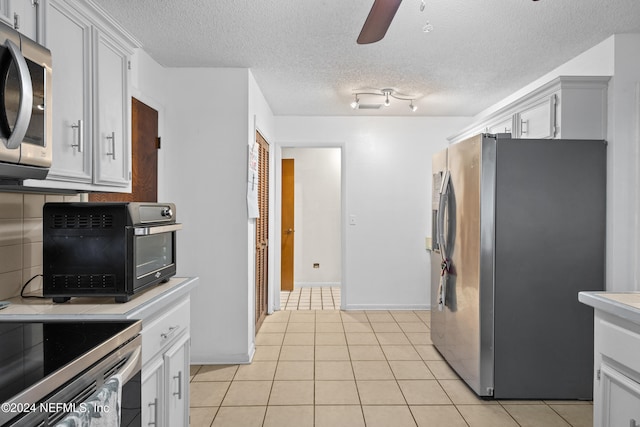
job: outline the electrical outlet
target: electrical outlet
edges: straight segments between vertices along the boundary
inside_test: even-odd
[[[314,269],[318,269],[320,268],[320,264],[318,263],[314,263],[313,266]]]

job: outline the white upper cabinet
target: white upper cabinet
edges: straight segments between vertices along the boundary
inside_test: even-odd
[[[451,144],[480,133],[511,133],[513,138],[542,139],[606,139],[607,99],[608,76],[602,77],[567,76],[557,78],[517,100],[501,108],[468,127],[461,132],[448,138]]]
[[[130,58],[138,44],[125,31],[90,0],[49,0],[46,10],[46,32],[45,45],[52,51],[53,73],[53,163],[46,181],[27,181],[24,185],[79,191],[111,191],[126,192],[131,191],[131,103],[129,70]]]
[[[0,20],[18,31],[35,41],[42,42],[41,32],[42,26],[41,13],[41,9],[47,0],[0,0]]]

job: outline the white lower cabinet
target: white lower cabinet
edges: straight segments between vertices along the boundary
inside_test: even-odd
[[[142,335],[143,356],[142,375],[142,426],[150,426],[185,427],[189,425],[190,328],[189,329],[190,301],[188,296],[174,303],[173,308],[143,318]]]
[[[594,391],[594,427],[640,427],[640,357],[640,325],[633,323],[621,318],[596,310],[595,317],[595,366]]]

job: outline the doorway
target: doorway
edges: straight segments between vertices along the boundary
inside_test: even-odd
[[[281,275],[280,302],[281,309],[339,309],[341,304],[342,268],[342,198],[342,147],[289,147],[282,149],[281,209],[280,258]]]

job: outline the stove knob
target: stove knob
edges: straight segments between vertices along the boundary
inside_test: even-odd
[[[171,208],[169,207],[164,207],[161,212],[161,216],[169,218],[171,218],[173,217],[173,213]]]

